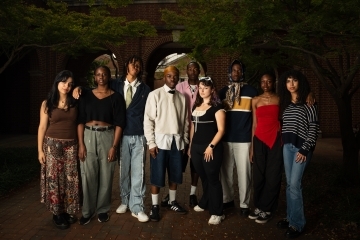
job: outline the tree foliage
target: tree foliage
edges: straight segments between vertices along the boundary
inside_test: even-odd
[[[50,48],[57,51],[74,56],[80,53],[99,50],[104,48],[107,44],[116,45],[120,45],[125,42],[124,37],[135,37],[155,35],[155,28],[147,22],[142,20],[132,21],[127,21],[125,17],[120,16],[116,17],[110,15],[109,10],[113,7],[121,7],[133,1],[127,0],[105,0],[103,6],[94,5],[96,0],[84,0],[80,2],[87,2],[89,6],[86,13],[77,12],[65,3],[59,2],[47,1],[46,7],[36,6],[28,3],[28,1],[20,0],[5,0],[0,11],[0,57],[1,61],[0,70],[0,74],[11,64],[20,59],[30,51],[37,47],[44,48]]]
[[[274,67],[287,66],[309,67],[329,92],[336,103],[339,114],[340,128],[344,154],[344,167],[346,175],[352,180],[359,181],[358,166],[358,159],[359,147],[356,143],[352,128],[352,114],[351,101],[353,96],[360,87],[360,81],[356,80],[360,67],[360,6],[357,0],[347,0],[343,1],[331,0],[200,0],[179,0],[180,12],[176,13],[163,9],[163,20],[167,22],[169,26],[184,25],[185,29],[180,36],[180,41],[194,49],[193,55],[198,59],[224,54],[239,54],[247,63],[255,68],[260,68],[266,65]]]

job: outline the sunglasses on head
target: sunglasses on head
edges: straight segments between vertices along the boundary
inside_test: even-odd
[[[209,81],[213,82],[211,78],[212,77],[201,77],[200,76],[199,81]]]

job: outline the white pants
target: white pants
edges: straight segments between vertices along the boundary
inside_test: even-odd
[[[224,158],[223,160],[220,174],[223,191],[223,202],[226,203],[234,200],[233,172],[233,168],[236,167],[238,179],[240,206],[242,208],[248,208],[250,199],[251,189],[251,180],[252,176],[251,165],[249,158],[250,144],[252,143],[243,143],[223,142],[224,148]]]

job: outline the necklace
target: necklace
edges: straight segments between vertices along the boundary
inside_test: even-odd
[[[191,90],[192,98],[193,98],[195,92],[197,88],[197,87],[195,84],[193,88],[189,83],[190,92]]]
[[[268,95],[270,96],[263,96],[261,97],[265,98],[267,106],[268,105],[269,105],[271,101],[272,95]]]
[[[65,102],[67,100],[59,100],[58,107],[60,109],[66,109],[67,108]]]

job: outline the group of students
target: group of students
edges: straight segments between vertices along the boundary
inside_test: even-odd
[[[197,212],[208,210],[211,216],[207,223],[217,225],[225,218],[224,209],[234,207],[233,167],[237,170],[241,214],[260,223],[265,223],[274,216],[280,191],[282,169],[285,165],[286,180],[287,217],[277,223],[278,228],[286,228],[286,236],[293,239],[302,233],[306,222],[304,216],[301,181],[305,168],[311,157],[316,143],[319,127],[316,104],[306,104],[307,98],[311,96],[309,84],[305,76],[299,71],[291,70],[280,76],[277,95],[275,91],[275,77],[271,72],[261,75],[260,84],[263,93],[258,96],[257,89],[245,83],[245,67],[241,61],[235,59],[228,68],[230,84],[217,92],[212,77],[200,77],[200,65],[196,62],[190,62],[187,66],[188,81],[179,83],[179,70],[172,65],[164,69],[164,85],[153,91],[141,80],[143,63],[140,57],[132,56],[125,62],[123,79],[111,80],[110,70],[103,65],[94,70],[96,89],[75,88],[71,72],[65,70],[58,74],[48,97],[41,105],[38,139],[39,160],[41,164],[41,200],[53,214],[53,221],[58,228],[65,229],[77,220],[74,214],[80,209],[80,198],[82,194],[82,216],[78,222],[83,225],[88,224],[93,216],[97,213],[99,222],[108,222],[111,199],[111,189],[116,159],[119,158],[120,176],[121,204],[115,211],[120,214],[128,210],[141,222],[160,221],[160,205],[180,214],[188,213],[176,200],[177,185],[182,183],[183,175],[189,160],[191,172],[190,206]],[[152,205],[149,216],[145,213],[144,201],[145,189],[145,163],[147,147],[150,153],[150,176]],[[170,193],[160,202],[159,197],[160,188],[165,186],[167,176]],[[199,176],[202,182],[203,194],[198,202],[195,194]],[[251,182],[255,191],[253,197],[255,209],[250,211]],[[80,158],[81,180],[78,175],[78,162]]]

